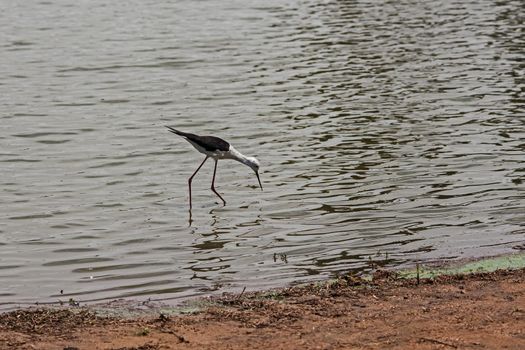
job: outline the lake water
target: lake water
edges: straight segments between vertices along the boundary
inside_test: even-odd
[[[522,1],[316,1],[312,0],[268,1],[101,1],[2,1],[0,73],[0,309],[72,298],[82,302],[128,297],[172,300],[205,293],[263,288],[328,277],[346,271],[370,271],[377,265],[395,267],[441,259],[451,260],[511,252],[525,241],[525,14]],[[228,203],[224,208],[209,188],[214,164],[210,160],[193,181],[193,221],[189,223],[187,179],[205,157],[184,140],[169,133],[164,124],[195,133],[222,136],[242,152],[260,159],[263,193],[251,169],[232,161],[219,161],[216,187]]]

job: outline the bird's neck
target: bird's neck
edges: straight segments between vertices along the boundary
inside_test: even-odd
[[[230,145],[230,149],[229,151],[231,158],[232,159],[236,160],[244,164],[249,166],[250,160],[249,162],[248,157],[245,156],[234,148],[234,147]]]

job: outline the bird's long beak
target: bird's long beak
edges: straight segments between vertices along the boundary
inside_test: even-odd
[[[257,171],[255,172],[261,189],[262,191],[263,189],[259,175],[259,174]]]

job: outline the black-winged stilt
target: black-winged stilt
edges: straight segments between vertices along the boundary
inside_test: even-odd
[[[212,180],[211,189],[222,201],[225,206],[226,202],[222,197],[214,188],[214,184],[217,167],[217,163],[219,159],[231,159],[236,160],[250,167],[256,174],[261,190],[263,190],[258,171],[260,165],[258,161],[255,157],[247,157],[242,154],[226,141],[218,137],[212,136],[201,136],[189,133],[182,132],[166,125],[170,132],[183,137],[196,149],[207,156],[188,180],[189,190],[189,197],[190,211],[192,207],[191,192],[191,183],[193,178],[197,173],[209,157],[213,158],[215,161],[214,171]]]

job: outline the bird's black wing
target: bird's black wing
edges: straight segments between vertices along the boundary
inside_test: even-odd
[[[201,147],[210,152],[219,151],[227,152],[230,148],[230,144],[226,141],[220,138],[213,136],[201,136],[189,133],[182,132],[171,127],[165,126],[173,133],[179,135],[185,138],[189,141],[196,144]]]
[[[190,140],[194,142],[208,151],[221,151],[226,152],[230,150],[230,144],[226,141],[218,137],[212,136],[200,136],[189,134],[194,138],[186,137]]]

